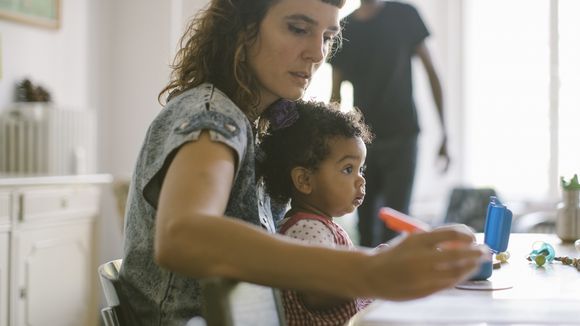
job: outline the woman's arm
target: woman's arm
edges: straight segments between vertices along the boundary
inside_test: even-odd
[[[455,284],[475,270],[482,253],[480,249],[470,247],[438,251],[436,245],[447,240],[471,242],[471,237],[460,232],[447,230],[410,236],[395,247],[373,254],[360,251],[337,250],[303,245],[279,236],[269,234],[261,229],[239,220],[223,217],[235,173],[235,153],[223,143],[211,141],[205,131],[197,141],[191,142],[181,147],[170,165],[162,186],[158,207],[155,246],[155,257],[158,264],[175,272],[197,278],[215,276],[230,278],[281,288],[287,288],[348,298],[357,297],[376,297],[399,300],[421,297]]]

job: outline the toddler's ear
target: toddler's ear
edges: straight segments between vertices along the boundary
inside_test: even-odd
[[[294,167],[291,171],[291,177],[294,188],[299,192],[306,195],[310,194],[312,190],[311,179],[311,173],[309,169],[302,167]]]

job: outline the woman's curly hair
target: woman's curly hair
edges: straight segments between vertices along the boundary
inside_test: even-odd
[[[260,102],[258,82],[246,59],[247,46],[253,43],[257,38],[260,24],[271,6],[281,0],[212,0],[208,6],[197,14],[189,24],[185,33],[180,40],[180,48],[171,67],[172,71],[170,82],[160,93],[158,97],[160,103],[163,95],[168,94],[168,99],[206,82],[210,82],[223,92],[243,111],[248,115],[253,116],[255,108]],[[331,4],[340,8],[344,5],[345,0],[315,0]]]
[[[341,111],[336,103],[327,104],[320,102],[314,102],[296,101],[296,108],[299,118],[290,126],[275,130],[269,129],[268,133],[262,138],[259,147],[259,153],[257,161],[257,178],[263,180],[267,192],[274,201],[283,204],[287,204],[292,194],[293,184],[291,178],[291,170],[298,166],[310,169],[315,171],[323,160],[330,154],[329,141],[336,137],[352,138],[360,137],[365,144],[370,144],[374,135],[365,123],[362,113],[356,108],[347,112]]]

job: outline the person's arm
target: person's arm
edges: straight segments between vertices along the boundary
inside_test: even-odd
[[[415,50],[425,68],[430,83],[432,95],[435,103],[442,131],[442,142],[438,154],[444,161],[443,172],[446,172],[450,163],[450,159],[447,148],[447,135],[445,123],[443,98],[442,89],[439,77],[435,69],[428,49],[424,41],[418,44]]]
[[[341,70],[338,68],[333,66],[332,69],[332,83],[331,100],[332,102],[336,102],[340,103],[341,101],[341,85],[344,80],[343,74]]]
[[[162,186],[156,219],[155,250],[155,259],[160,266],[178,273],[196,278],[218,276],[275,287],[307,291],[348,298],[363,297],[402,300],[422,297],[451,286],[464,279],[476,269],[483,253],[481,249],[471,246],[455,249],[437,250],[438,244],[447,241],[471,242],[471,238],[464,233],[448,230],[409,236],[398,245],[375,253],[331,249],[304,245],[277,235],[272,235],[261,229],[239,220],[223,217],[235,173],[235,153],[223,143],[211,141],[204,131],[197,141],[188,143],[179,149],[169,167]]]

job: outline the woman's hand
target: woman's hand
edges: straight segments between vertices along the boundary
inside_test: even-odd
[[[462,232],[471,236],[474,243],[476,241],[475,234],[475,230],[472,228],[464,224],[456,223],[449,223],[451,224],[447,224],[436,227],[435,230],[455,230],[461,232]]]
[[[418,233],[400,237],[398,241],[391,242],[389,247],[377,250],[373,256],[373,263],[369,264],[371,277],[369,280],[371,284],[377,291],[376,296],[390,300],[399,301],[423,297],[443,289],[451,287],[467,278],[478,270],[480,263],[486,255],[485,246],[475,245],[472,233],[455,229],[443,229],[430,232]],[[450,241],[459,245],[453,246],[446,246]]]

